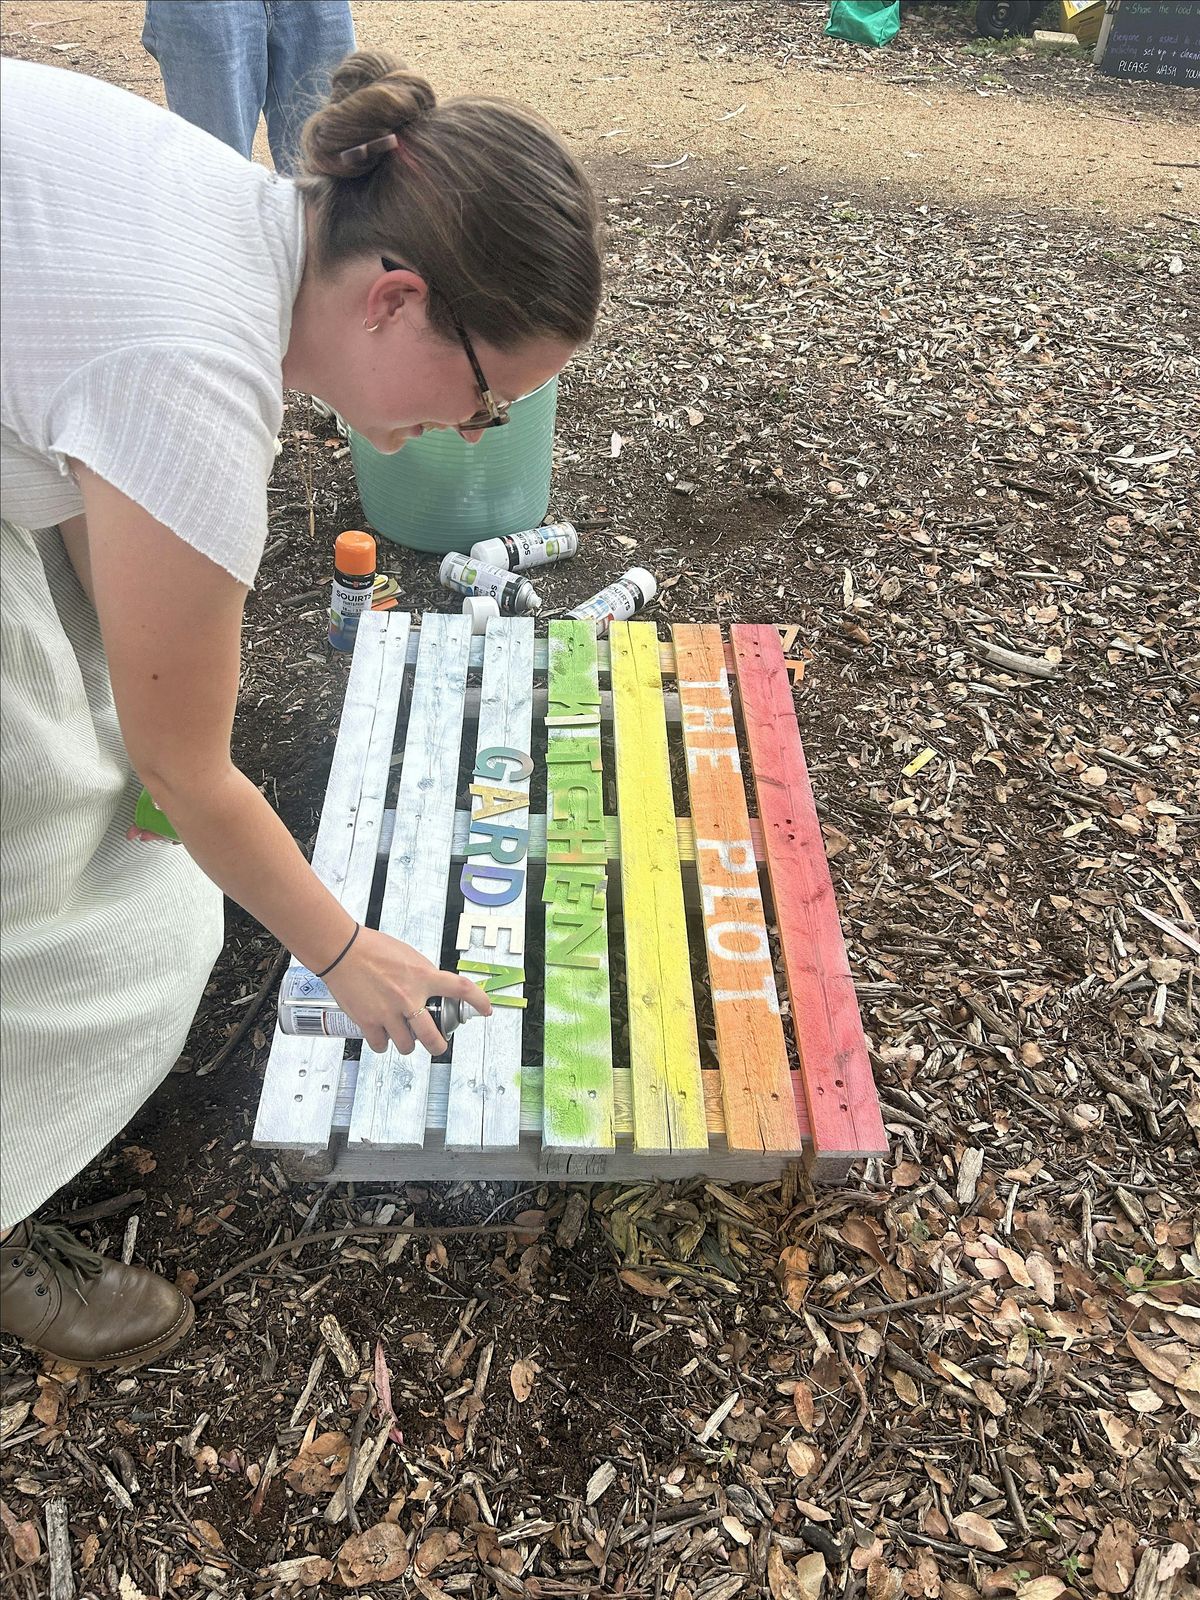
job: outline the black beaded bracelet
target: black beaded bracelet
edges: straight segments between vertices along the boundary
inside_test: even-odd
[[[335,959],[324,969],[313,976],[321,980],[329,973],[334,970],[349,952],[361,930],[361,924],[356,922],[354,930],[347,943]]]

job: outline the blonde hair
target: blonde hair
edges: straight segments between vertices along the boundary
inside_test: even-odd
[[[503,350],[534,336],[552,336],[577,345],[594,330],[601,290],[598,210],[589,180],[551,127],[535,113],[498,99],[465,97],[438,104],[430,84],[384,51],[359,51],[347,57],[333,74],[330,97],[304,124],[298,184],[312,207],[311,248],[321,272],[361,255],[388,256],[418,271],[428,284],[430,323],[449,338],[455,315],[469,331]]]

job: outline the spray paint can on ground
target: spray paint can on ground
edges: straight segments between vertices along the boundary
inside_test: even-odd
[[[329,644],[340,651],[352,651],[360,618],[372,608],[377,561],[375,540],[369,533],[349,529],[339,535],[335,544],[335,563],[329,625]]]
[[[644,607],[653,599],[657,591],[657,581],[647,569],[635,567],[591,598],[566,612],[566,618],[595,622],[598,637],[606,635],[611,622],[627,620]]]
[[[450,552],[443,558],[438,575],[443,586],[464,596],[487,596],[495,599],[501,612],[508,615],[535,615],[542,609],[542,601],[528,580],[491,566],[458,552]]]
[[[304,967],[288,968],[281,986],[278,1009],[280,1030],[285,1034],[313,1037],[322,1036],[361,1040],[362,1032],[349,1016],[339,1008],[325,983]],[[477,1017],[481,1014],[466,1002],[443,996],[432,996],[426,1003],[426,1008],[438,1029],[447,1040],[462,1023]]]
[[[472,546],[471,554],[474,559],[502,570],[519,571],[556,563],[574,556],[579,548],[579,534],[571,523],[556,523],[479,542]]]
[[[486,634],[488,623],[500,615],[500,609],[495,599],[489,596],[469,596],[463,600],[462,613],[470,622],[472,636],[482,636]]]

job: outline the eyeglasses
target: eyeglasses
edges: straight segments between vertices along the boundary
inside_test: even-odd
[[[467,420],[455,425],[458,432],[474,432],[505,425],[509,422],[509,402],[497,401],[488,384],[469,336],[453,308],[448,307],[450,317],[458,338],[469,361],[483,406]],[[385,271],[417,270],[385,257],[380,257]]]

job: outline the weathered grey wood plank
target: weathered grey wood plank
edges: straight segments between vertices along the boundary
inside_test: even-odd
[[[470,636],[468,620],[460,615],[426,614],[422,625],[394,829],[379,924],[381,930],[413,947],[439,965],[446,908]],[[391,1044],[380,1054],[363,1045],[355,1107],[349,1133],[350,1144],[397,1149],[420,1149],[424,1140],[430,1057],[419,1042],[409,1056],[402,1056]]]
[[[365,918],[377,857],[391,753],[402,686],[407,667],[409,613],[372,613],[361,620],[312,861],[318,876],[359,922]],[[327,1145],[345,1049],[344,1040],[283,1035],[277,1027],[268,1060],[252,1142],[279,1149],[308,1149]]]

